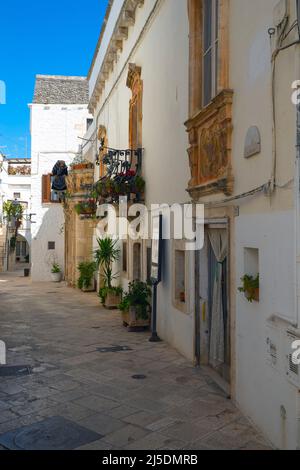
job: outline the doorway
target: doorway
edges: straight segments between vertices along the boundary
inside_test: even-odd
[[[29,261],[29,249],[30,251],[29,245],[26,239],[26,238],[19,234],[18,234],[16,242],[16,263],[28,263]]]
[[[196,283],[199,298],[197,310],[200,314],[196,326],[198,325],[196,343],[198,342],[198,357],[200,364],[208,366],[212,369],[224,380],[228,383],[230,382],[230,361],[231,357],[230,352],[231,347],[229,305],[228,289],[229,285],[228,279],[229,275],[228,236],[228,228],[226,224],[222,225],[205,225],[205,241],[203,249],[199,252],[198,272],[198,283]]]

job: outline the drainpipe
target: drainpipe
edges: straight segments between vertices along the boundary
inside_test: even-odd
[[[296,316],[297,328],[299,327],[300,321],[299,314],[300,316],[300,102],[296,107],[296,157],[295,180],[295,190],[294,194],[295,200],[295,234],[296,238],[295,242],[296,252]],[[297,450],[300,450],[300,391],[297,389],[297,408],[296,412],[297,426]],[[300,80],[300,45],[295,45],[295,76],[296,80]],[[298,98],[300,94],[300,86],[298,86]]]
[[[295,187],[294,196],[295,218],[295,231],[296,265],[296,326],[298,329],[300,322],[300,102],[296,107],[296,151],[295,174]],[[300,46],[296,44],[295,49],[295,75],[297,81],[300,80]],[[298,98],[300,95],[300,81],[299,81],[298,92]]]

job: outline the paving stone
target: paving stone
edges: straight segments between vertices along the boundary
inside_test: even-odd
[[[99,433],[104,436],[108,434],[112,433],[126,426],[126,424],[120,420],[100,413],[96,413],[84,419],[79,421],[79,423],[88,428],[94,431]]]
[[[85,406],[87,408],[97,411],[102,411],[107,409],[111,409],[115,408],[119,406],[119,403],[115,401],[102,397],[95,395],[90,395],[92,396],[85,397],[75,401],[74,403]]]
[[[92,410],[71,402],[66,402],[68,403],[61,404],[40,410],[39,414],[46,417],[61,416],[70,419],[76,420],[80,420],[89,416],[93,414]]]
[[[176,440],[172,438],[169,438],[159,433],[151,433],[141,439],[139,439],[132,443],[124,447],[125,450],[149,450],[170,449],[174,450],[178,449],[182,449],[187,444],[183,441]]]
[[[46,398],[47,399],[39,399],[32,401],[26,403],[26,406],[23,405],[17,406],[13,408],[16,413],[22,416],[25,415],[35,413],[39,413],[43,410],[52,406],[56,405],[56,402],[50,399]]]
[[[150,432],[141,428],[131,425],[127,425],[119,430],[105,436],[105,441],[113,445],[113,446],[117,446],[122,448],[131,444],[135,441],[141,439]]]
[[[1,424],[0,425],[0,435],[12,430],[19,428],[23,426],[28,425],[34,423],[43,419],[44,418],[36,414],[32,414],[34,415],[28,415],[16,418],[5,422]]]
[[[92,451],[101,450],[111,450],[113,449],[112,445],[107,443],[103,440],[99,440],[94,442],[80,447],[75,450],[85,451],[89,451],[94,450]]]
[[[6,449],[15,450],[70,450],[90,443],[100,439],[102,436],[77,424],[60,417],[53,417],[18,429],[0,436],[0,444],[4,445]]]
[[[121,405],[116,408],[115,408],[108,410],[104,410],[104,413],[112,417],[121,419],[130,416],[135,413],[137,412],[137,408],[136,408],[129,406]]]
[[[2,410],[0,414],[0,424],[4,423],[11,420],[15,419],[19,416],[11,411],[7,410]]]
[[[168,427],[162,430],[162,433],[167,436],[171,437],[175,439],[183,440],[188,442],[192,442],[195,440],[195,436],[201,436],[201,431],[203,435],[207,435],[212,430],[208,429],[202,428],[189,422],[190,423],[184,422],[176,422]]]
[[[87,295],[62,284],[56,286],[51,283],[31,283],[30,279],[19,278],[14,275],[0,273],[0,279],[10,281],[1,285],[1,311],[0,324],[2,339],[6,340],[8,347],[8,361],[10,365],[31,364],[37,372],[27,377],[10,377],[0,381],[0,421],[10,418],[0,424],[0,435],[43,420],[47,417],[60,417],[81,425],[90,431],[105,437],[76,447],[99,450],[130,448],[135,449],[234,449],[270,448],[232,404],[223,392],[202,369],[195,368],[165,342],[154,344],[149,343],[149,332],[129,333],[123,328],[119,312],[113,312],[102,309],[96,294]],[[133,351],[102,354],[95,351],[100,346],[126,345]],[[138,381],[131,378],[135,374],[146,374],[146,380]]]

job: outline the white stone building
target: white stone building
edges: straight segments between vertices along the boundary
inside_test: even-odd
[[[89,107],[94,117],[94,125],[85,137],[91,141],[84,147],[84,155],[94,163],[102,138],[108,147],[123,149],[139,146],[144,148],[142,173],[146,181],[146,204],[194,202],[205,205],[205,245],[201,251],[190,253],[185,250],[185,241],[166,241],[162,281],[158,293],[158,332],[162,339],[169,342],[194,363],[203,366],[273,444],[280,449],[300,449],[299,397],[300,369],[292,360],[292,343],[300,338],[299,279],[300,240],[299,217],[299,157],[295,144],[299,145],[300,119],[292,102],[292,84],[300,78],[300,48],[298,4],[293,0],[126,0],[111,0],[89,74]],[[149,270],[148,241],[128,241],[123,247],[120,281],[125,289],[128,282],[137,277],[147,279]],[[258,292],[251,304],[239,289],[244,275],[259,277]],[[101,166],[95,170],[95,181],[101,174]]]
[[[31,159],[19,159],[7,158],[0,154],[0,224],[2,225],[0,237],[0,264],[3,271],[9,270],[11,271],[18,267],[18,263],[28,261],[28,255],[30,259],[31,239],[31,225],[30,221],[31,207]],[[7,222],[4,217],[3,208],[3,203],[8,201],[16,201],[23,205],[23,215],[22,224],[18,229],[18,234],[16,244],[16,249],[11,254],[9,247],[10,239],[14,233],[7,230]]]
[[[50,280],[51,265],[57,262],[64,271],[64,218],[62,205],[58,201],[54,193],[50,190],[52,170],[57,161],[64,160],[68,166],[78,153],[82,137],[87,130],[89,115],[87,107],[88,99],[88,85],[85,77],[75,77],[36,75],[36,81],[33,102],[29,105],[31,117],[31,150],[32,172],[32,210],[35,223],[32,227],[32,279],[36,281],[45,281]]]

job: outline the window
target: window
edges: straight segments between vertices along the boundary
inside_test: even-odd
[[[93,123],[93,119],[91,118],[87,118],[86,122],[87,126],[87,131]]]
[[[43,175],[42,178],[42,203],[50,203],[51,201],[51,175],[49,174],[47,175]]]
[[[190,145],[188,151],[191,178],[188,183],[188,191],[193,198],[198,198],[202,196],[222,192],[227,196],[233,193],[234,180],[231,163],[232,143],[232,113],[233,91],[230,87],[229,76],[229,52],[230,48],[229,33],[230,0],[188,0],[189,28],[189,118],[186,122]]]
[[[206,106],[217,95],[218,89],[218,52],[219,30],[219,0],[204,0],[203,7],[204,5],[203,18],[203,105]]]
[[[184,304],[186,300],[186,296],[185,294],[186,290],[185,281],[185,251],[180,250],[176,250],[175,253],[175,300]]]
[[[151,247],[147,247],[146,249],[147,267],[147,282],[149,282],[149,284],[151,280],[151,276],[152,258],[152,251]]]
[[[133,248],[133,280],[141,280],[142,271],[141,266],[142,259],[141,254],[142,250],[141,249],[141,243],[134,243]]]
[[[52,203],[59,203],[61,202],[59,194],[54,191],[52,191],[51,187],[52,181],[50,173],[42,176],[42,202],[43,204]]]
[[[129,69],[127,81],[127,86],[131,89],[132,93],[132,97],[130,101],[129,114],[129,147],[132,149],[142,148],[142,103],[143,87],[143,83],[141,79],[141,68],[133,64],[129,64]]]
[[[48,241],[48,250],[55,250],[55,242],[51,241]]]
[[[128,259],[127,250],[128,246],[127,242],[123,242],[122,251],[122,269],[125,274],[128,272]]]
[[[21,193],[17,192],[13,193],[14,200],[15,199],[21,199]]]

